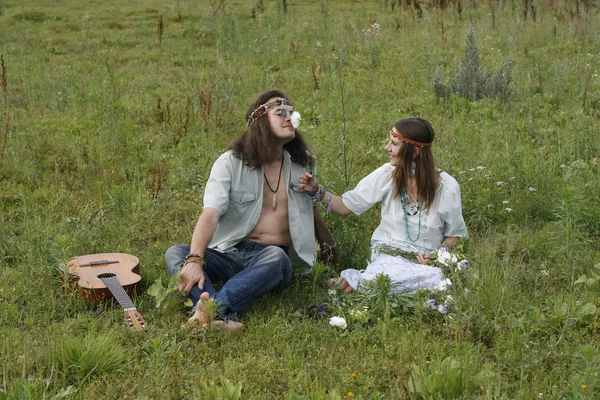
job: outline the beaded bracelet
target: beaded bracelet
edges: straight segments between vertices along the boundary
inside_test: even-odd
[[[331,212],[331,204],[333,195],[330,193],[329,192],[327,203],[327,214],[330,214]]]
[[[306,192],[309,197],[311,197],[315,196],[318,190],[319,186],[317,182],[309,192]]]
[[[315,194],[311,196],[309,193],[309,196],[313,202],[314,204],[322,203],[324,197],[326,192],[325,193],[325,189],[320,185],[318,185],[318,188]]]

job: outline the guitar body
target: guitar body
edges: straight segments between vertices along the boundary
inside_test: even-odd
[[[87,302],[112,298],[114,296],[100,277],[103,274],[115,274],[119,282],[130,297],[139,293],[139,282],[141,281],[139,259],[132,255],[124,253],[102,253],[73,257],[67,263],[67,269],[70,274],[74,276],[81,294]],[[101,261],[118,261],[117,263],[82,266],[91,263],[97,263]]]
[[[126,325],[132,329],[141,330],[146,328],[146,323],[135,307],[129,296],[139,293],[141,277],[139,273],[140,267],[138,258],[132,255],[123,253],[102,253],[73,257],[66,263],[66,271],[73,276],[73,280],[76,280],[80,292],[86,302],[115,298],[124,309],[124,317]]]

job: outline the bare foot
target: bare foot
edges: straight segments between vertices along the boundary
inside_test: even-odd
[[[346,280],[340,277],[337,278],[334,278],[328,279],[327,283],[329,287],[334,287],[345,293],[348,293],[354,290],[352,288]]]
[[[209,324],[203,324],[203,328],[207,328],[211,327],[214,328],[218,328],[221,332],[225,333],[226,332],[230,332],[243,329],[244,325],[238,321],[228,320],[227,322],[220,320],[216,320]]]
[[[196,311],[193,316],[188,319],[187,324],[192,325],[200,324],[202,326],[209,325],[211,321],[210,317],[208,313],[206,303],[213,300],[210,299],[209,293],[205,292],[201,294],[201,295],[197,305]]]
[[[229,320],[225,322],[221,320],[211,320],[208,310],[213,304],[206,304],[213,301],[207,292],[201,294],[196,311],[192,317],[187,322],[187,326],[195,325],[199,325],[204,329],[209,329],[214,328],[218,329],[222,332],[228,332],[242,329],[244,325],[238,321]]]

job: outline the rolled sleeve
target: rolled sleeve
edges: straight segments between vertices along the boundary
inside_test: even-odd
[[[205,208],[214,208],[220,215],[224,215],[229,206],[229,193],[231,188],[232,176],[232,170],[230,162],[225,155],[223,155],[217,159],[213,165],[210,176],[207,182],[205,189],[203,203]]]
[[[440,205],[438,211],[444,223],[444,237],[468,237],[466,226],[462,213],[462,206],[460,188],[457,182],[452,179],[444,183],[445,186],[440,199]]]
[[[377,203],[383,200],[384,196],[390,189],[392,167],[388,163],[371,173],[360,181],[354,189],[347,192],[342,195],[342,200],[345,206],[355,214],[360,215]]]

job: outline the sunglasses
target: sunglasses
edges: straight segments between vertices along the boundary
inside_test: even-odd
[[[291,117],[294,112],[294,110],[293,109],[289,110],[284,109],[286,108],[282,108],[277,110],[276,110],[271,114],[276,115],[277,115],[285,119],[286,118],[289,116]]]

